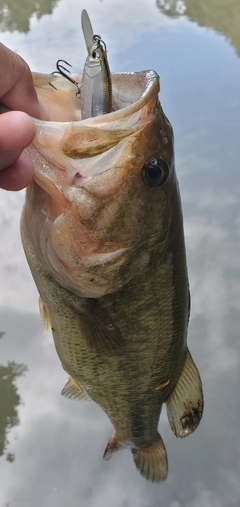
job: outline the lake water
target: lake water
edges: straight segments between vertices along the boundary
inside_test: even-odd
[[[188,340],[190,349],[201,373],[205,397],[205,410],[203,420],[195,433],[184,440],[177,440],[171,431],[164,410],[161,418],[160,429],[167,449],[169,464],[169,478],[161,485],[147,483],[136,470],[129,451],[118,452],[110,462],[102,462],[102,455],[112,430],[109,420],[97,405],[70,401],[59,395],[67,379],[56,354],[51,334],[43,335],[43,327],[38,310],[38,296],[23,253],[19,233],[19,219],[25,192],[15,194],[1,191],[0,202],[0,276],[1,290],[0,299],[0,507],[61,507],[81,505],[94,507],[240,507],[240,453],[239,432],[240,410],[240,166],[240,34],[240,0],[121,0],[51,0],[4,1],[0,0],[1,41],[26,59],[32,70],[43,72],[54,72],[57,58],[69,60],[76,72],[82,70],[86,52],[81,30],[80,15],[83,8],[87,8],[95,31],[102,35],[107,45],[110,68],[114,72],[154,69],[161,77],[160,101],[174,128],[175,137],[176,167],[182,195],[188,263],[192,300],[192,309]]]

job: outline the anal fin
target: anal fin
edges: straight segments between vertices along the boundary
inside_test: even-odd
[[[115,431],[114,431],[108,443],[104,453],[103,458],[105,460],[109,460],[117,450],[121,449],[122,446]]]
[[[203,409],[203,398],[202,385],[199,373],[189,351],[187,349],[187,354],[183,369],[179,378],[172,392],[169,396],[166,401],[168,419],[172,430],[177,437],[183,438],[195,431],[202,417]]]
[[[158,433],[156,440],[150,445],[146,447],[140,447],[132,449],[132,453],[134,458],[135,465],[141,474],[144,478],[153,482],[160,482],[164,481],[167,477],[168,473],[168,466],[166,450],[161,436]]]
[[[65,385],[60,394],[70,399],[83,400],[87,401],[91,401],[91,399],[83,390],[75,380],[70,377],[68,381]]]

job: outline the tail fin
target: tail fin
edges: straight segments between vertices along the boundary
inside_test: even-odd
[[[168,467],[166,450],[161,436],[158,433],[156,440],[150,445],[146,447],[142,447],[136,448],[132,450],[133,455],[135,464],[142,476],[149,480],[153,482],[159,482],[163,481],[167,478],[168,472]]]

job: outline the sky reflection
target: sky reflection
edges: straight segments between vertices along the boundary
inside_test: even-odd
[[[15,404],[20,424],[8,429],[6,451],[15,455],[15,461],[10,464],[3,455],[0,459],[0,507],[12,502],[14,506],[65,507],[82,503],[86,506],[147,507],[239,507],[240,502],[239,387],[240,272],[239,267],[240,235],[239,135],[240,97],[239,93],[240,65],[238,56],[226,38],[239,50],[230,20],[219,28],[221,0],[214,0],[212,12],[197,13],[195,0],[185,0],[185,16],[170,16],[162,1],[159,9],[154,1],[146,0],[116,3],[106,0],[102,2],[91,0],[87,6],[94,28],[105,37],[112,71],[131,71],[154,68],[161,76],[161,101],[165,112],[173,124],[175,135],[176,166],[181,188],[192,299],[192,311],[188,338],[191,351],[201,372],[205,397],[205,411],[203,419],[195,434],[182,441],[176,440],[169,427],[165,412],[161,418],[160,430],[167,448],[169,463],[169,477],[166,483],[159,486],[146,483],[135,469],[130,453],[126,451],[118,452],[109,463],[102,463],[102,455],[112,430],[107,418],[97,405],[72,402],[61,397],[60,392],[68,377],[59,363],[50,334],[43,335],[43,326],[38,314],[37,293],[24,257],[19,235],[19,220],[24,194],[0,192],[0,225],[1,231],[0,264],[1,302],[0,327],[5,333],[0,342],[1,368],[8,368],[7,364],[27,365],[28,370],[14,378]],[[57,58],[65,58],[80,70],[86,57],[80,26],[80,12],[87,5],[81,0],[61,0],[52,4],[52,14],[47,14],[50,4],[44,3],[40,19],[30,15],[30,32],[2,32],[1,41],[20,53],[35,71],[53,72]],[[237,21],[238,12],[236,7],[230,11]],[[174,10],[177,2],[169,2]]]

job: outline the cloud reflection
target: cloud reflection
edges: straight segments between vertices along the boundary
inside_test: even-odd
[[[212,0],[157,0],[156,4],[159,9],[167,15],[173,18],[183,15],[187,16],[192,22],[197,22],[200,26],[212,28],[216,31],[224,35],[229,42],[236,48],[238,55],[240,55],[240,33],[239,29],[240,19],[240,4],[239,0]]]

